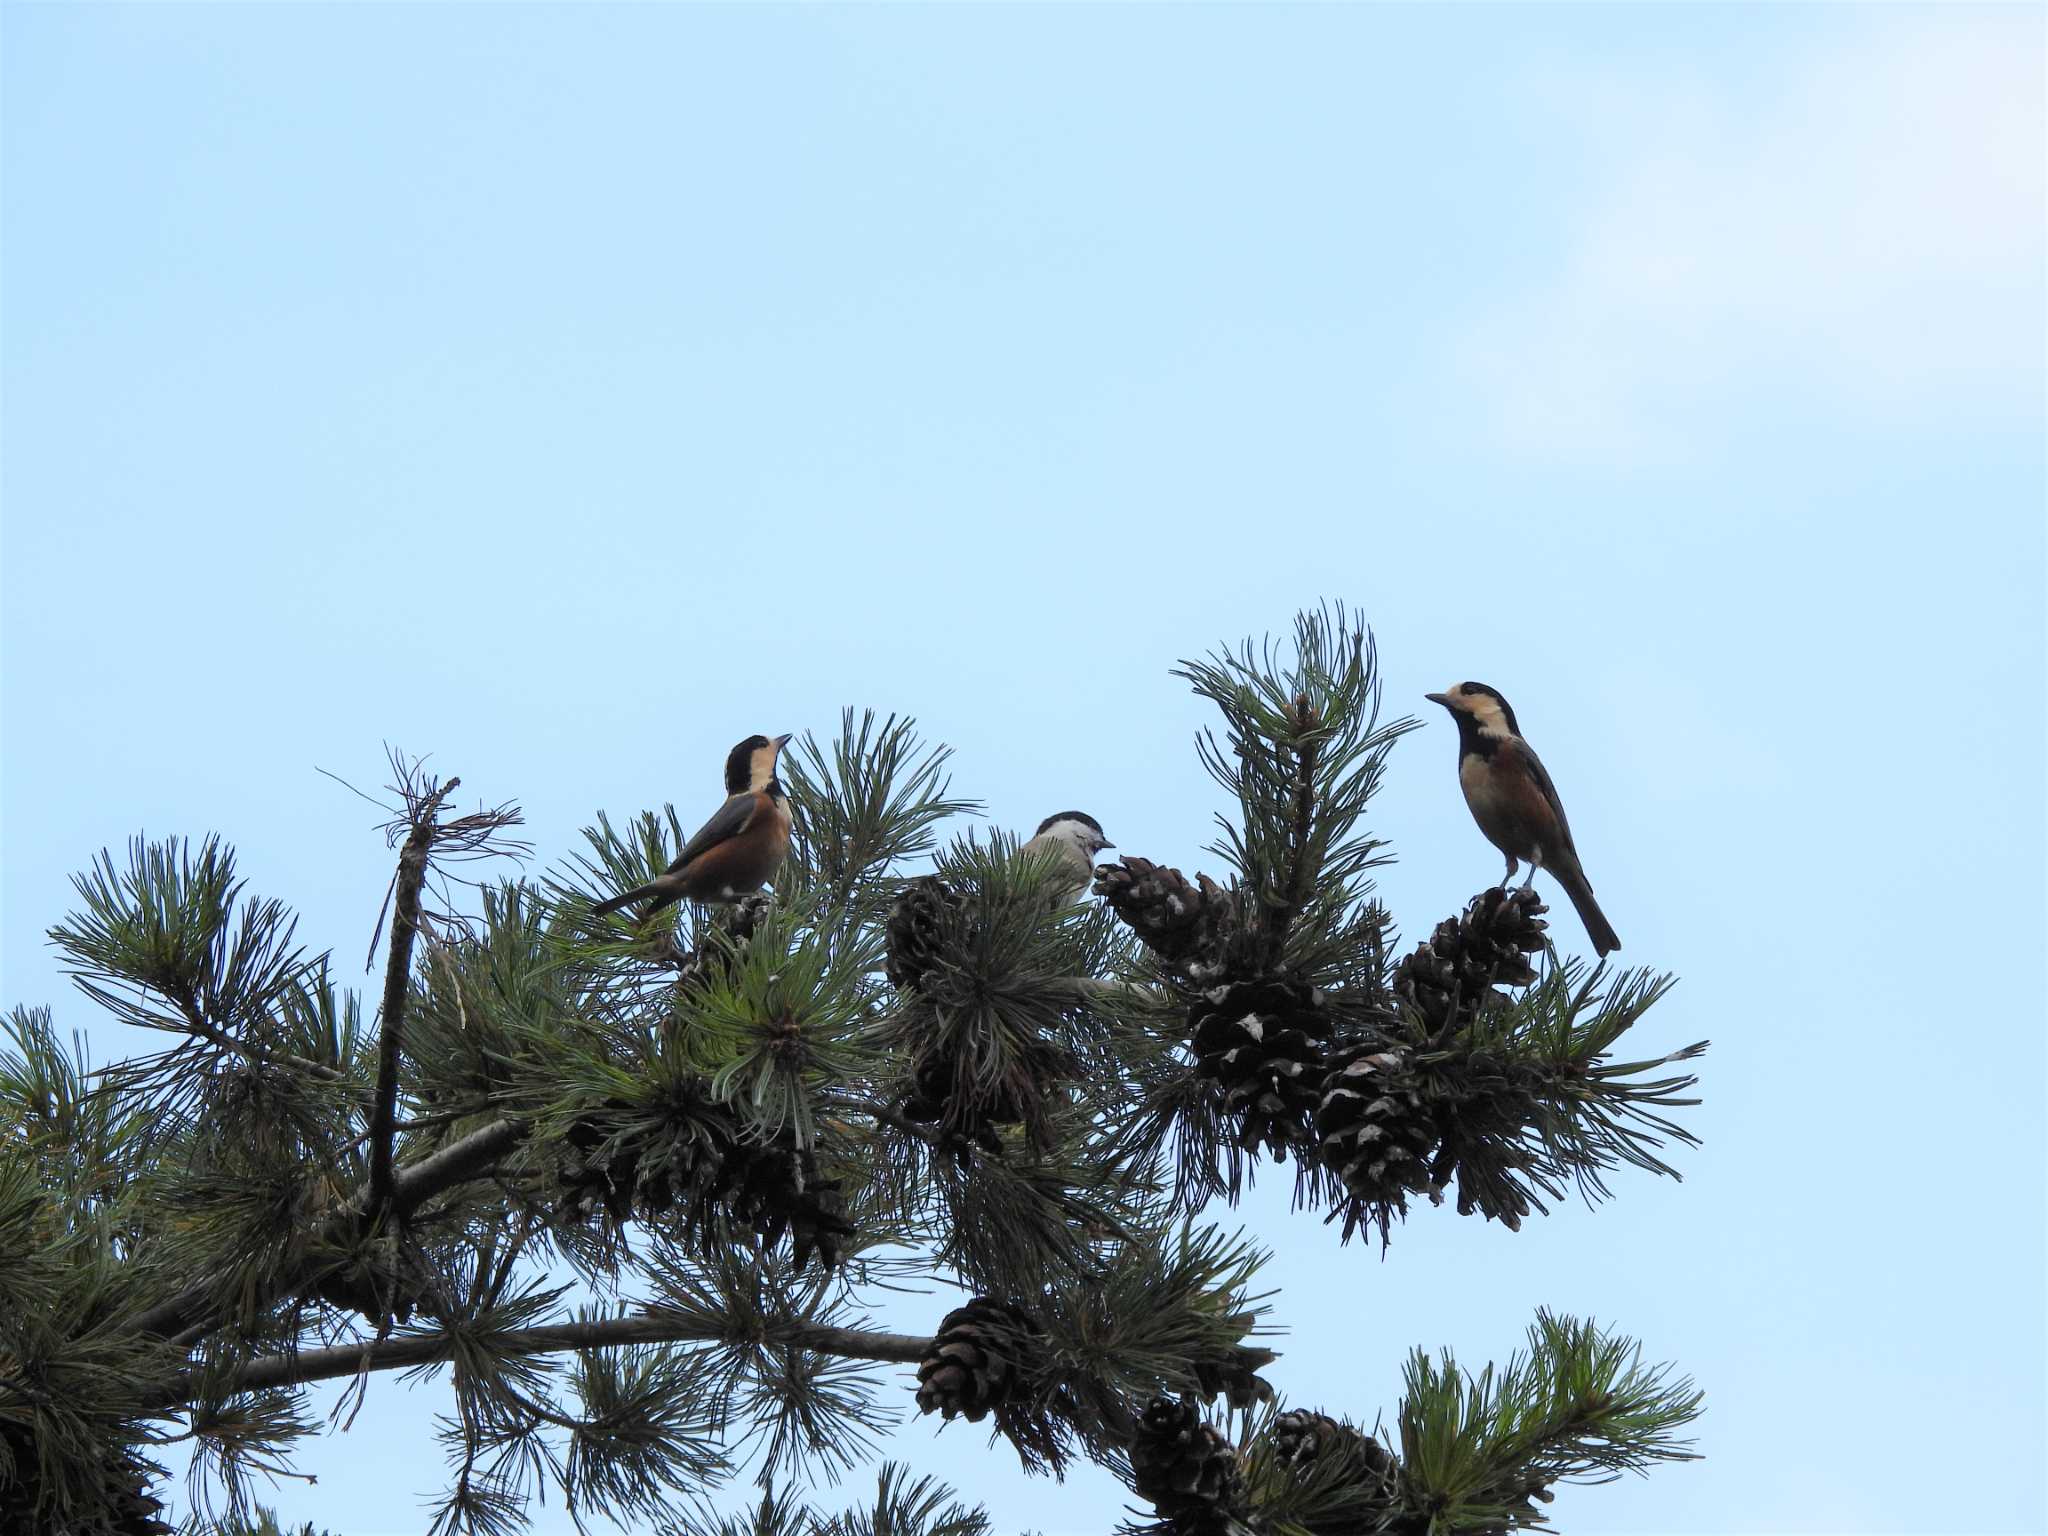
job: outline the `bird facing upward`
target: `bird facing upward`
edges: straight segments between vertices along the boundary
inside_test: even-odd
[[[1459,781],[1468,805],[1481,831],[1506,857],[1505,881],[1512,879],[1520,859],[1531,865],[1526,885],[1532,883],[1538,867],[1552,874],[1570,898],[1599,956],[1620,948],[1620,942],[1598,906],[1577,855],[1563,807],[1546,769],[1520,734],[1512,708],[1495,688],[1468,680],[1425,697],[1449,710],[1459,729]]]
[[[733,902],[759,889],[776,873],[789,848],[791,820],[786,793],[776,774],[777,756],[791,736],[766,737],[754,734],[736,745],[728,756],[725,772],[727,799],[717,812],[692,836],[662,876],[596,905],[593,911],[602,915],[643,899],[650,900],[643,917],[685,898],[702,902]]]
[[[1049,816],[1040,823],[1035,834],[1020,850],[1020,855],[1057,854],[1063,866],[1071,871],[1080,890],[1075,899],[1086,893],[1094,878],[1095,854],[1115,846],[1107,840],[1099,823],[1084,811],[1068,810]]]

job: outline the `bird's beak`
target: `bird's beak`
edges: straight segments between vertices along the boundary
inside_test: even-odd
[[[778,753],[793,737],[793,733],[781,735],[773,739],[772,746]]]
[[[1432,692],[1424,694],[1426,700],[1448,707],[1449,703],[1448,696],[1442,693]]]
[[[1105,840],[1098,845],[1098,851],[1113,849],[1117,846],[1113,843]]]

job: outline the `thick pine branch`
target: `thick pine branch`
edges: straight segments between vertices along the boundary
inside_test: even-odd
[[[458,1338],[443,1331],[264,1357],[203,1383],[207,1396],[285,1388],[361,1374],[433,1364],[455,1357]],[[655,1311],[640,1315],[542,1326],[491,1335],[487,1346],[494,1357],[515,1358],[625,1346],[693,1342],[727,1342],[730,1328],[720,1321]],[[765,1324],[756,1343],[774,1347],[799,1349],[853,1360],[913,1364],[924,1358],[934,1342],[929,1337],[790,1322]],[[146,1396],[145,1406],[152,1410],[172,1410],[192,1400],[202,1387],[202,1378],[188,1371]]]

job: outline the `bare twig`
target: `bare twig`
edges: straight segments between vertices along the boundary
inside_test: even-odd
[[[436,833],[436,815],[443,800],[460,784],[459,776],[421,794],[407,793],[409,830],[401,850],[395,884],[395,902],[381,1014],[379,1064],[371,1124],[369,1206],[374,1213],[391,1203],[393,1188],[393,1153],[403,1014],[410,978],[413,946],[418,930],[420,898]],[[402,779],[405,790],[412,790],[412,782]]]
[[[376,799],[331,771],[315,765],[315,771],[339,784],[368,803],[388,812],[393,808]]]
[[[386,838],[401,846],[390,898],[392,925],[380,1018],[379,1065],[371,1118],[369,1214],[375,1216],[391,1201],[397,1093],[403,1038],[403,1021],[416,939],[424,929],[431,937],[448,916],[423,911],[422,895],[437,860],[471,860],[506,856],[522,858],[531,846],[500,835],[521,821],[517,805],[507,804],[440,821],[439,810],[462,781],[456,776],[441,784],[423,774],[421,761],[392,752],[393,788],[403,802],[403,813],[385,825]]]

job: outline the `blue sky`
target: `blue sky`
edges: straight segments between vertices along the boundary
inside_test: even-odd
[[[2043,1529],[2043,14],[2038,8],[10,7],[4,11],[4,772],[0,1002],[51,1002],[105,1054],[131,1047],[65,985],[41,939],[91,853],[135,833],[223,833],[317,943],[361,955],[390,870],[363,806],[314,768],[375,782],[389,740],[526,809],[544,860],[599,810],[706,801],[726,746],[749,731],[831,730],[842,703],[908,711],[958,751],[956,784],[1012,829],[1079,803],[1127,850],[1193,867],[1217,801],[1190,748],[1203,713],[1166,669],[1331,596],[1371,617],[1396,708],[1468,675],[1506,692],[1558,782],[1625,958],[1684,978],[1638,1033],[1654,1050],[1712,1037],[1684,1184],[1623,1177],[1614,1202],[1506,1230],[1425,1210],[1382,1259],[1261,1197],[1241,1217],[1276,1247],[1285,1392],[1367,1418],[1392,1405],[1411,1344],[1504,1356],[1540,1304],[1600,1316],[1694,1374],[1709,1395],[1699,1464],[1558,1499],[1572,1532],[2017,1532]],[[440,1398],[386,1381],[275,1503],[352,1536],[411,1531],[444,1472],[424,1431]],[[1451,728],[1439,718],[1401,747],[1376,820],[1402,854],[1382,888],[1413,936],[1498,872],[1455,792]],[[917,1422],[898,1448],[994,1506],[1001,1531],[1100,1532],[1122,1501],[1104,1477],[1028,1482],[963,1425],[936,1439]]]

